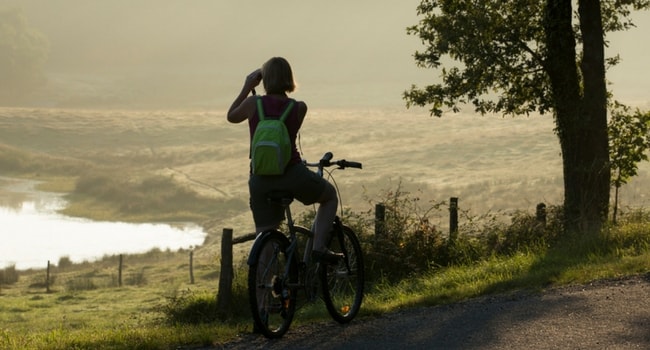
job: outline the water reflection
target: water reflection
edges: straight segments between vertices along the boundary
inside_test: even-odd
[[[16,210],[20,210],[24,201],[33,200],[40,207],[43,202],[52,202],[58,199],[60,200],[60,196],[53,193],[43,192],[38,193],[34,188],[38,182],[35,181],[9,178],[5,177],[0,177],[0,207],[8,208]]]
[[[179,227],[162,224],[135,224],[116,222],[99,222],[85,219],[73,218],[58,214],[57,210],[65,206],[65,201],[57,194],[35,191],[34,187],[37,182],[5,178],[0,178],[0,221],[1,225],[0,252],[0,268],[15,264],[17,269],[38,268],[45,268],[48,260],[56,264],[59,258],[66,256],[74,262],[97,259],[105,255],[136,253],[145,252],[153,248],[172,249],[186,248],[202,244],[205,234],[199,226],[187,225]]]

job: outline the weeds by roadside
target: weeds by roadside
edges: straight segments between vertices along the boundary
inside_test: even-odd
[[[403,190],[398,186],[395,191],[385,191],[377,201],[385,206],[385,219],[380,232],[374,234],[367,231],[377,224],[370,218],[372,213],[362,216],[349,215],[347,219],[358,232],[362,231],[367,270],[370,280],[379,280],[395,282],[436,269],[452,266],[472,264],[495,256],[516,254],[521,251],[530,251],[541,252],[556,241],[561,230],[561,207],[551,207],[545,222],[541,224],[535,215],[520,211],[509,214],[503,213],[487,213],[480,216],[472,216],[467,212],[462,213],[464,217],[456,235],[452,238],[448,232],[443,231],[441,221],[447,218],[448,204],[444,201],[421,204],[419,196]]]

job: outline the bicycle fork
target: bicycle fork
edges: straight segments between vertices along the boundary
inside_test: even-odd
[[[336,216],[334,222],[333,228],[333,232],[336,236],[331,239],[337,239],[341,252],[344,256],[344,260],[346,269],[348,275],[352,274],[349,258],[349,254],[347,248],[345,244],[345,240],[343,230],[343,226],[340,220],[339,216]]]

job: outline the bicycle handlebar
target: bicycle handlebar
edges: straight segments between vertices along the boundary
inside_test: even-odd
[[[318,163],[309,163],[304,160],[304,164],[309,167],[318,167],[318,172],[322,175],[323,168],[328,167],[335,165],[338,166],[338,169],[344,169],[349,167],[354,168],[362,169],[362,163],[358,162],[351,161],[347,161],[344,159],[332,161],[333,155],[331,152],[326,152],[323,156]]]

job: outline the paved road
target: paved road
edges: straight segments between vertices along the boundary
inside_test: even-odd
[[[583,286],[573,286],[548,290],[542,293],[530,293],[522,292],[479,298],[451,305],[404,310],[379,317],[360,319],[344,326],[331,322],[292,328],[282,339],[270,341],[258,335],[246,334],[233,342],[217,346],[210,349],[650,349],[650,274],[615,280],[599,281]]]

